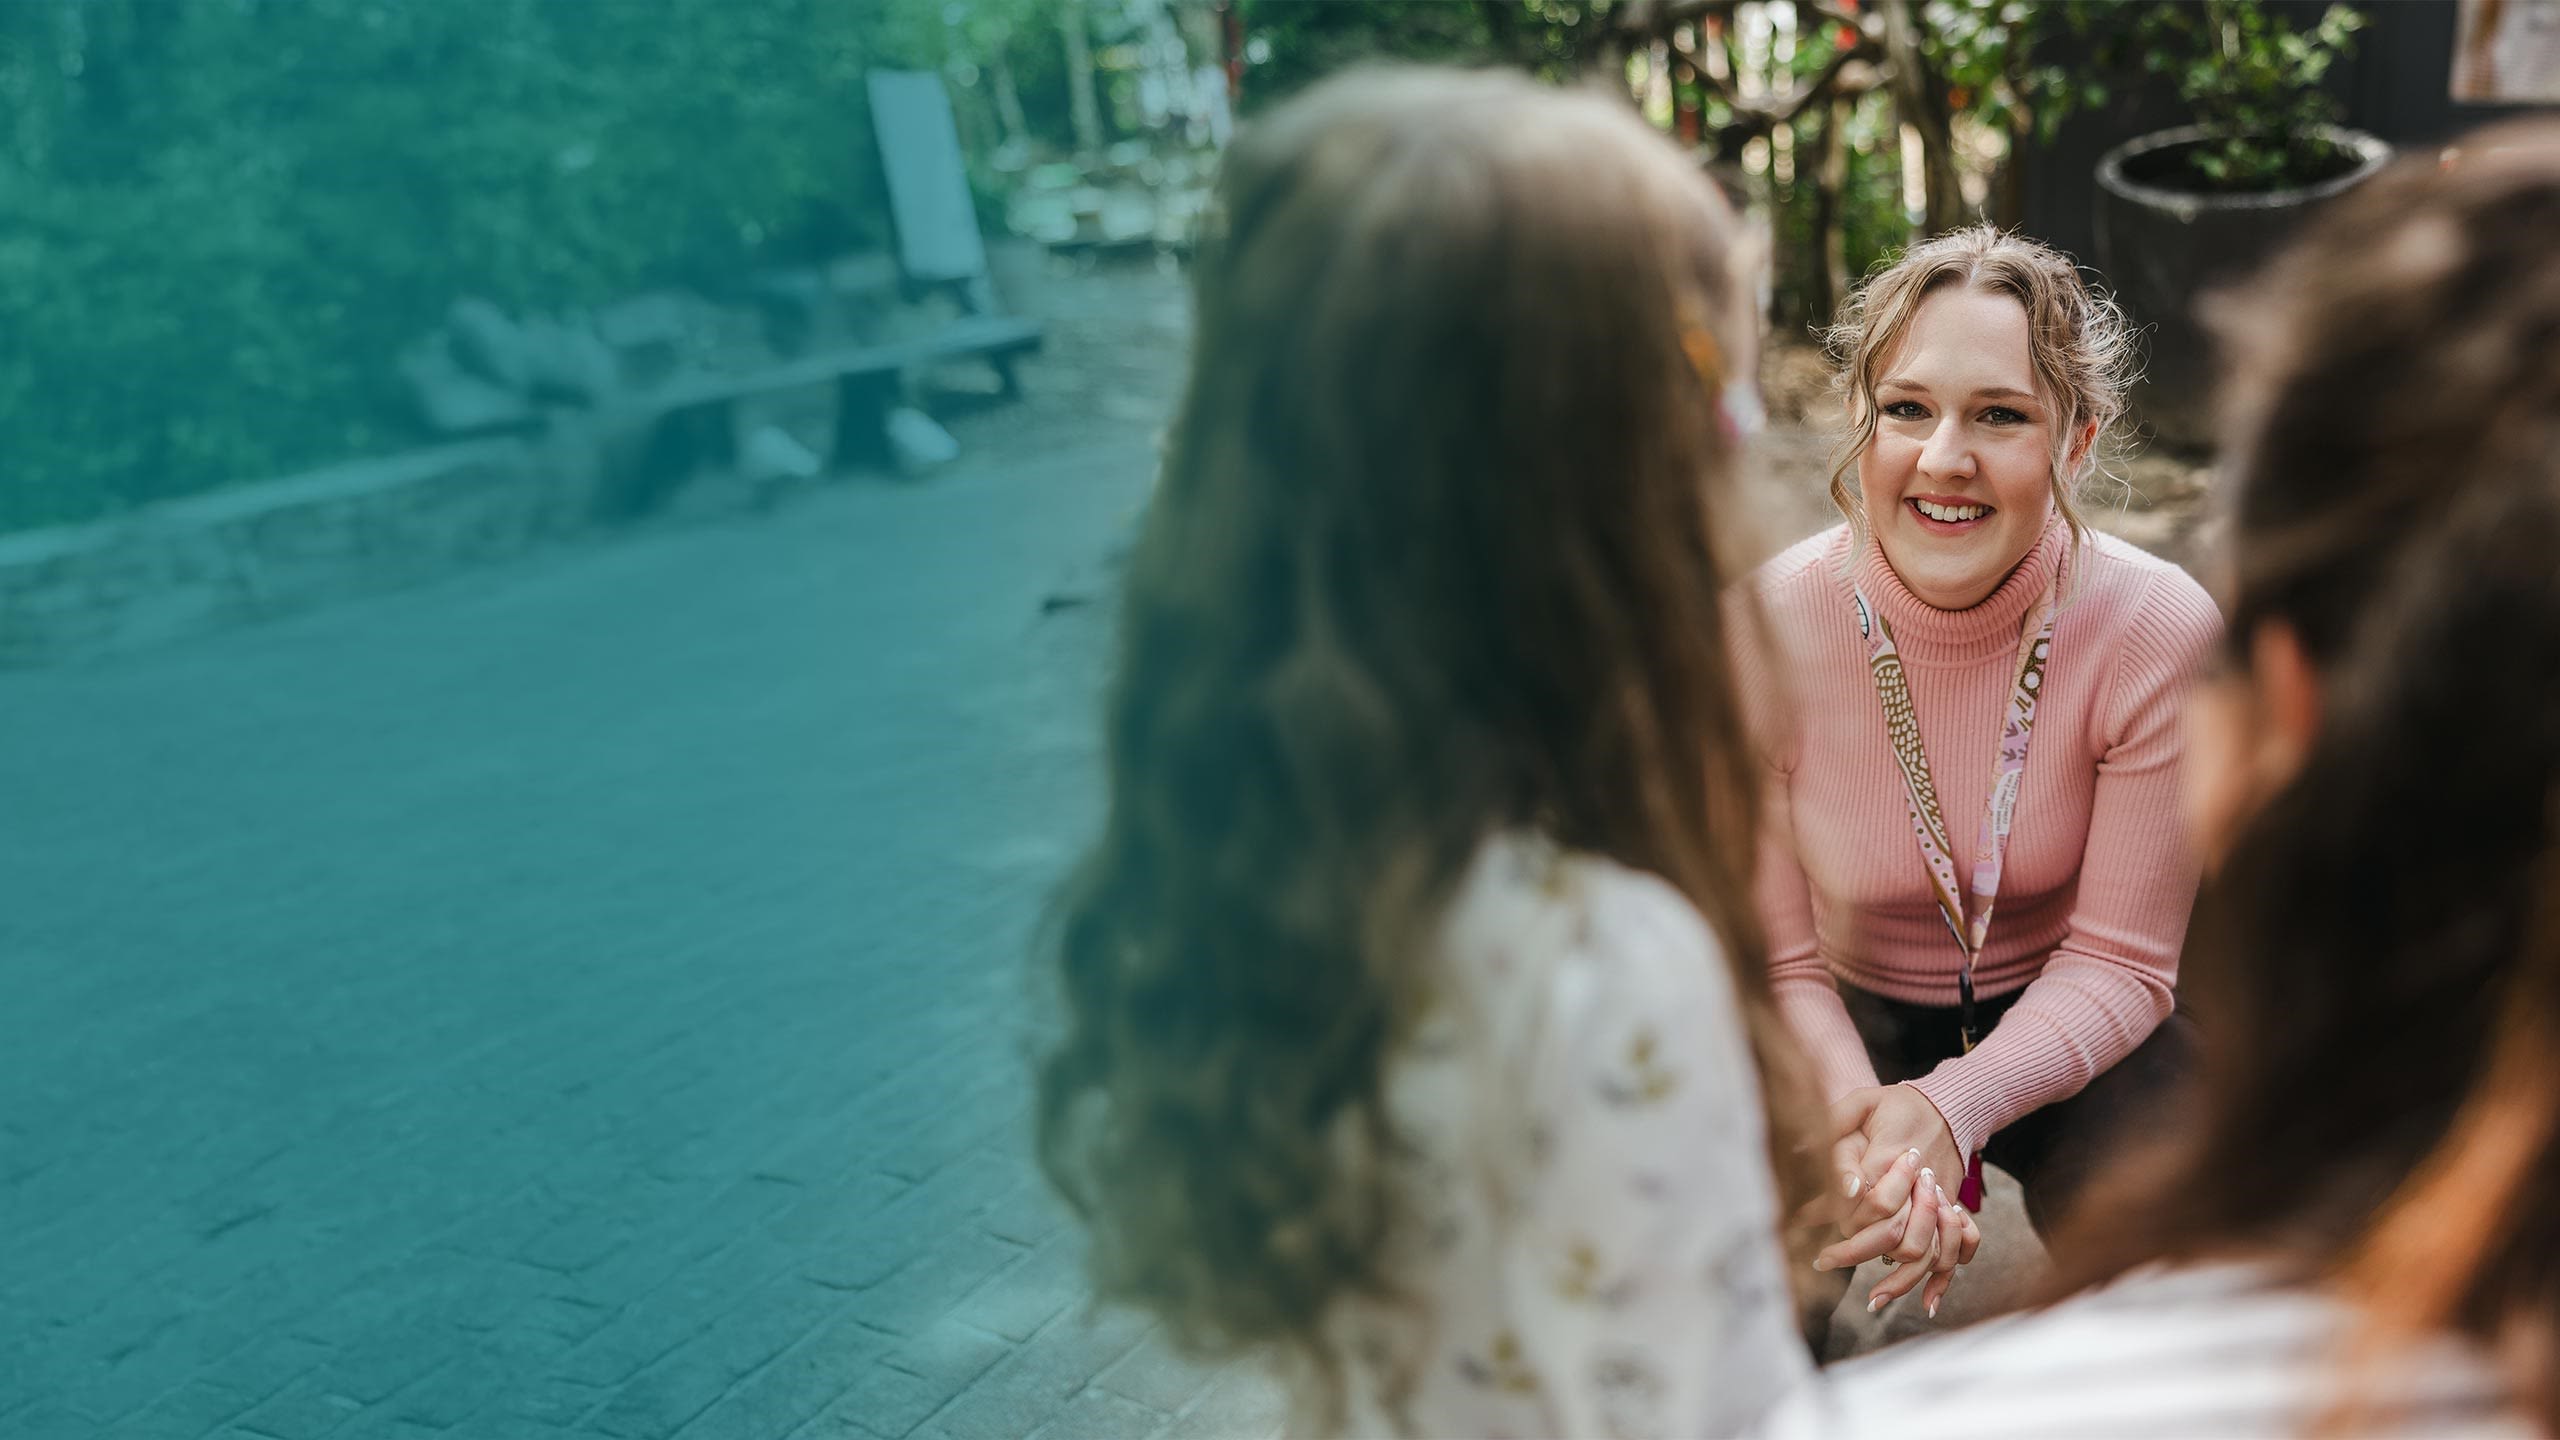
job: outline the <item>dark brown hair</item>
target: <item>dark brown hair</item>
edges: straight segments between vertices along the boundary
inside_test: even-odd
[[[1731,252],[1737,224],[1705,180],[1621,103],[1501,74],[1403,70],[1339,77],[1272,112],[1229,151],[1197,276],[1198,327],[1188,388],[1126,585],[1117,676],[1107,707],[1107,826],[1063,899],[1055,953],[1067,1030],[1041,1070],[1038,1140],[1045,1169],[1093,1234],[1097,1290],[1153,1309],[1177,1340],[1209,1352],[1270,1349],[1324,1366],[1320,1327],[1337,1298],[1393,1295],[1385,1256],[1401,1221],[1385,1171],[1396,1146],[1380,1091],[1390,1051],[1417,1016],[1432,927],[1479,842],[1512,826],[1661,875],[1697,905],[1723,944],[1763,1065],[1773,1147],[1805,1133],[1789,1104],[1807,1085],[1770,1009],[1748,889],[1756,780],[1725,652],[1721,562],[1709,514],[1736,462],[1716,401],[1729,358],[1752,353]]]
[[[2240,661],[2261,625],[2280,622],[2299,636],[2322,678],[2322,728],[2299,774],[2244,828],[2208,897],[2187,977],[2209,1021],[2202,1127],[2172,1154],[2129,1165],[2107,1213],[2081,1216],[2082,1284],[2159,1256],[2269,1255],[2366,1303],[2370,1342],[2448,1328],[2548,1362],[2560,1316],[2560,855],[2554,852],[2555,796],[2560,796],[2560,126],[2545,122],[2483,131],[2446,156],[2410,159],[2339,201],[2250,290],[2218,307],[2226,346],[2230,641]],[[2560,1406],[2544,1362],[2517,1377],[2542,1423],[2560,1430]]]

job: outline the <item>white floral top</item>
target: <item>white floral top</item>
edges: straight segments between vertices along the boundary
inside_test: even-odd
[[[1758,1083],[1725,961],[1697,911],[1663,880],[1517,835],[1488,841],[1473,863],[1442,926],[1433,1004],[1412,1044],[1390,1063],[1389,1105],[1413,1153],[1403,1162],[1416,1237],[1397,1267],[1415,1306],[1347,1302],[1332,1319],[1354,1433],[1454,1437],[1717,1436],[1740,1432],[1811,1372],[1784,1274]]]

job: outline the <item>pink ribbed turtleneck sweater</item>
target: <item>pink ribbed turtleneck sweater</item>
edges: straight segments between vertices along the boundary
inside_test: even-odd
[[[2069,1097],[2136,1047],[2167,1014],[2197,878],[2181,819],[2178,770],[2183,702],[2191,676],[2220,629],[2215,605],[2185,572],[2112,537],[2092,535],[2076,549],[2058,519],[1994,594],[1967,611],[1940,611],[1914,598],[1872,544],[1854,556],[1845,525],[1801,542],[1761,567],[1753,580],[1779,659],[1774,673],[1746,651],[1743,669],[1775,774],[1757,885],[1778,1004],[1812,1054],[1832,1098],[1878,1080],[1833,978],[1899,1001],[1953,1007],[1962,955],[1933,904],[1850,602],[1848,568],[1892,625],[1960,872],[1968,877],[2024,619],[2069,551],[2064,597],[1999,897],[1975,983],[1982,998],[2027,990],[1973,1054],[1948,1060],[1919,1082],[1967,1155],[2026,1112]]]

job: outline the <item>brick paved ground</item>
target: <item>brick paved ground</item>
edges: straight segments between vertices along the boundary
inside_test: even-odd
[[[1100,609],[1042,610],[1053,593],[1093,594],[1142,496],[1183,341],[1178,287],[1144,269],[1039,288],[1056,340],[1027,404],[959,421],[972,458],[926,485],[844,485],[763,517],[608,539],[462,580],[145,656],[0,678],[0,1204],[0,1435],[35,1437],[655,1437],[725,1440],[1264,1435],[1276,1417],[1262,1386],[1187,1367],[1125,1315],[1086,1323],[1071,1238],[1036,1181],[1024,1138],[1025,953],[1037,905],[1092,815],[1091,691],[1103,649]]]

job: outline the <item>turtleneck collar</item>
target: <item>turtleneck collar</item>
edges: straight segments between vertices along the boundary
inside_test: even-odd
[[[1881,545],[1869,538],[1855,567],[1856,584],[1889,621],[1898,648],[1907,661],[1926,663],[1964,663],[2015,652],[2027,610],[2039,600],[2070,544],[2069,529],[2058,514],[2051,518],[2036,545],[1989,596],[1968,609],[1954,611],[1935,608],[1912,594],[1884,557]]]

